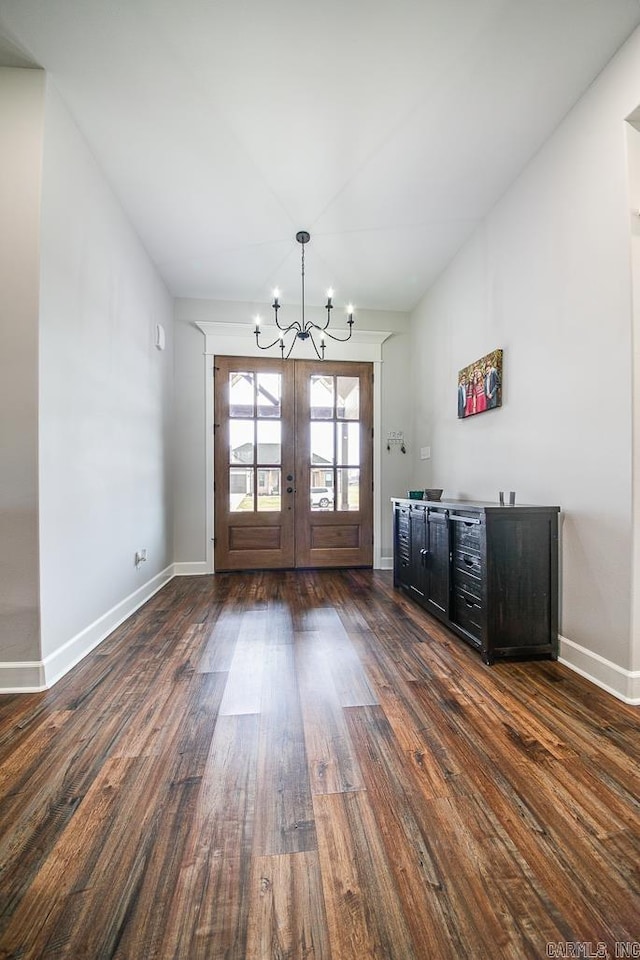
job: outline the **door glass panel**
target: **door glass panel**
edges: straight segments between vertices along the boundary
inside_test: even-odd
[[[263,373],[259,373],[257,377],[257,416],[260,418],[279,418],[281,415],[281,393],[282,389],[281,384],[282,379],[280,374]]]
[[[231,512],[254,511],[253,481],[254,473],[253,468],[249,467],[247,468],[230,468],[229,475],[229,508]]]
[[[360,382],[358,377],[349,377],[339,376],[336,378],[337,384],[337,398],[336,411],[338,419],[351,420],[358,420],[360,416]]]
[[[337,463],[341,465],[348,465],[355,466],[359,465],[360,459],[360,425],[356,422],[336,422],[337,444]]]
[[[323,485],[314,485],[314,472],[312,471],[311,479],[312,483],[310,489],[310,505],[312,510],[334,510],[334,492],[331,486]]]
[[[310,415],[312,420],[332,419],[334,408],[334,378],[331,376],[312,375],[310,379]]]
[[[310,426],[311,442],[311,465],[332,465],[334,462],[334,425],[330,422],[311,422]]]
[[[281,464],[281,421],[266,421],[257,421],[257,464]]]
[[[254,414],[254,386],[255,374],[250,372],[238,372],[234,371],[229,374],[229,417],[252,417]]]
[[[257,491],[257,508],[259,512],[276,512],[281,510],[281,470],[275,467],[267,469],[257,469],[258,486]]]
[[[359,478],[360,471],[357,469],[338,469],[337,472],[336,510],[343,511],[355,511],[359,510],[359,493],[360,489],[359,482]]]
[[[254,462],[254,421],[250,420],[230,420],[229,425],[229,462],[235,464],[241,463],[245,464]]]

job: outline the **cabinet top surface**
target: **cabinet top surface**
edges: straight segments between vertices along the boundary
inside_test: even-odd
[[[486,512],[506,512],[529,511],[533,510],[551,512],[560,512],[561,508],[556,506],[529,504],[501,505],[495,502],[485,501],[444,499],[436,501],[403,497],[391,497],[391,503],[396,504],[417,505],[453,510],[473,510]]]

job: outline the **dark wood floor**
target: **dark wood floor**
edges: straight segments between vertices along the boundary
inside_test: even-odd
[[[0,698],[0,957],[15,958],[235,960],[301,958],[429,960],[587,956],[585,944],[606,944],[606,957],[621,956],[620,949],[640,950],[640,714],[553,662],[484,666],[478,656],[391,588],[390,574],[367,571],[235,574],[174,580],[48,693]]]

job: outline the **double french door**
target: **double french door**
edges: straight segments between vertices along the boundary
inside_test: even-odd
[[[373,424],[372,365],[368,363],[301,361],[260,358],[215,357],[215,437],[214,442],[215,570],[357,566],[371,566],[373,559],[372,430]]]

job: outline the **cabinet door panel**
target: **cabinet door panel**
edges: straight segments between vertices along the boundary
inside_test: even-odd
[[[448,616],[449,604],[449,568],[450,560],[449,537],[449,521],[445,514],[429,515],[427,526],[427,534],[428,538],[426,560],[426,595],[427,605],[435,612],[441,616]]]
[[[427,540],[426,525],[426,511],[421,508],[415,508],[411,510],[410,525],[410,589],[421,601],[425,596],[425,553]]]

